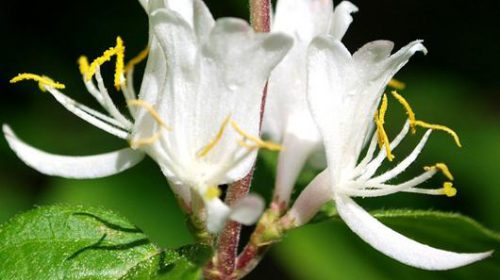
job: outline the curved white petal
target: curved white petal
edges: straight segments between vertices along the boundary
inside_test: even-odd
[[[179,91],[194,91],[187,88],[190,84],[185,82],[193,80],[191,76],[196,76],[195,71],[189,71],[194,61],[196,51],[195,46],[196,39],[190,26],[179,14],[174,11],[162,8],[162,0],[152,1],[151,0],[150,7],[153,11],[150,15],[150,27],[151,31],[150,42],[150,51],[140,92],[140,99],[154,106],[162,118],[164,122],[173,125],[175,115],[165,113],[167,106],[171,106],[173,103],[165,104],[166,95],[172,95],[172,92]],[[134,125],[132,140],[142,139],[150,137],[156,133],[158,129],[158,125],[146,110],[139,108],[137,111],[136,121]],[[151,8],[156,5],[155,9]]]
[[[228,18],[218,20],[207,42],[202,51],[202,61],[201,86],[204,94],[199,94],[198,105],[200,118],[197,127],[200,136],[204,136],[197,139],[195,146],[202,147],[217,131],[225,117],[230,116],[232,120],[236,121],[242,129],[251,135],[259,136],[260,111],[264,87],[272,69],[281,61],[292,45],[292,39],[280,33],[266,34],[255,33],[247,23],[241,20]],[[207,158],[213,162],[217,162],[231,151],[227,148],[237,144],[237,139],[242,139],[233,129],[229,129],[220,143]],[[227,180],[232,181],[239,179],[246,175],[253,165],[256,153],[235,166],[227,175]],[[206,119],[219,120],[212,123],[205,123]],[[244,150],[236,154],[247,153]],[[223,108],[220,104],[224,104]]]
[[[207,226],[207,230],[212,233],[217,233],[221,231],[231,212],[230,208],[223,202],[218,198],[209,200],[205,200],[205,205],[207,213],[207,221],[206,219]]]
[[[313,179],[309,184],[300,194],[289,211],[287,215],[294,223],[294,225],[298,227],[303,225],[310,221],[323,205],[332,199],[332,193],[329,170],[327,168]]]
[[[281,31],[293,36],[307,44],[316,36],[327,32],[330,18],[333,10],[333,4],[331,0],[279,0],[277,4],[273,25],[273,31]]]
[[[357,50],[353,55],[353,60],[359,63],[359,65],[364,65],[362,64],[373,66],[373,65],[382,61],[390,56],[392,51],[394,47],[394,43],[392,41],[384,40],[378,40],[367,43]],[[360,67],[360,71],[363,67]],[[367,66],[363,68],[368,68]],[[366,69],[367,71],[370,69]]]
[[[148,13],[149,14],[159,9],[165,9],[169,8],[166,5],[165,0],[146,0],[148,5],[147,7]]]
[[[230,219],[247,226],[256,223],[263,211],[265,206],[264,200],[259,195],[250,194],[235,203],[231,208],[231,212],[229,217]]]
[[[458,253],[437,249],[410,239],[394,231],[380,222],[363,209],[350,198],[346,196],[337,195],[335,199],[337,210],[340,216],[353,231],[362,239],[376,249],[388,256],[408,265],[427,270],[446,270],[464,266],[483,259],[490,256],[493,252],[471,253]]]
[[[306,162],[313,152],[318,149],[318,143],[300,139],[298,139],[294,134],[286,134],[282,145],[284,149],[279,153],[274,196],[273,200],[281,204],[288,205],[296,181]]]
[[[307,67],[308,72],[307,89],[307,96],[311,112],[323,139],[327,156],[327,161],[332,175],[338,174],[341,166],[347,166],[348,164],[343,156],[352,152],[346,149],[352,138],[357,135],[353,135],[355,128],[355,120],[348,117],[352,114],[349,101],[355,98],[353,95],[348,95],[347,89],[350,78],[348,68],[352,59],[348,50],[341,42],[330,36],[321,36],[314,39],[309,48]],[[351,158],[352,164],[358,159]],[[341,121],[346,119],[350,121]]]
[[[329,33],[337,39],[341,41],[353,20],[351,13],[355,13],[359,10],[355,5],[348,1],[344,1],[336,6],[331,20]]]
[[[214,18],[206,5],[203,0],[194,0],[194,23],[193,27],[196,34],[198,38],[199,42],[205,42],[215,24]]]
[[[357,70],[358,78],[363,79],[372,80],[373,85],[371,87],[374,94],[383,91],[388,82],[409,60],[417,51],[426,54],[427,50],[422,43],[422,40],[416,40],[411,42],[394,54],[390,55],[394,45],[391,41],[378,40],[366,44],[353,54],[353,65]]]
[[[32,147],[25,143],[17,137],[9,126],[3,125],[3,131],[6,139],[12,150],[16,153],[18,157],[31,167],[44,174],[69,178],[75,178],[79,179],[104,177],[116,174],[128,169],[134,166],[144,158],[144,153],[140,151],[136,151],[128,148],[112,152],[93,156],[65,156],[50,154]]]
[[[175,13],[164,9],[155,11],[152,16],[153,30],[165,54],[168,71],[162,88],[155,104],[159,113],[173,128],[173,132],[166,134],[179,159],[178,163],[183,166],[187,173],[186,177],[204,177],[194,179],[208,181],[217,185],[221,182],[232,182],[245,176],[253,165],[256,152],[240,161],[224,174],[226,178],[217,178],[216,182],[211,182],[207,175],[227,164],[227,159],[232,160],[232,155],[238,158],[247,152],[246,148],[239,147],[237,140],[241,138],[231,126],[227,127],[217,145],[201,159],[196,154],[213,140],[227,117],[234,121],[247,133],[255,136],[259,136],[259,121],[262,93],[270,72],[283,57],[292,45],[292,39],[282,34],[256,34],[246,22],[237,19],[227,18],[218,20],[205,41],[200,41],[193,30]]]
[[[167,9],[172,11],[179,15],[182,19],[183,18],[192,28],[194,20],[194,4],[195,6],[194,0],[181,0],[183,1],[175,0],[147,0],[145,1],[149,1],[148,6],[148,13],[152,13],[157,10],[162,9]],[[144,2],[145,0],[139,0]]]
[[[193,6],[194,5],[193,0],[181,0],[183,1],[175,0],[164,0],[168,8],[176,12],[182,16],[190,25],[191,26],[193,26],[193,15],[194,11]]]
[[[139,0],[139,2],[143,8],[147,11],[148,5],[149,0]]]

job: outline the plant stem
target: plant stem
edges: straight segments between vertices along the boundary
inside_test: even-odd
[[[214,269],[217,273],[217,277],[212,279],[235,279],[236,258],[238,253],[238,248],[241,229],[241,224],[234,221],[228,221],[225,226],[219,237],[217,251],[215,258],[213,271]],[[230,206],[248,194],[253,174],[253,169],[247,176],[229,186],[225,201]]]
[[[228,221],[225,226],[218,239],[217,250],[212,262],[209,263],[205,269],[205,278],[210,279],[231,280],[240,279],[236,273],[236,262],[238,254],[238,248],[241,231],[241,225],[234,221]],[[270,32],[270,0],[250,0],[250,14],[252,26],[255,32]],[[253,175],[253,169],[243,179],[230,185],[227,192],[225,202],[230,206],[247,195],[249,191]],[[267,93],[267,84],[264,89],[261,103],[260,122],[260,128],[262,125],[262,121],[265,108],[265,104]]]
[[[250,0],[250,14],[251,22],[253,29],[257,32],[270,32],[270,23],[271,17],[270,13],[271,9],[271,0]]]

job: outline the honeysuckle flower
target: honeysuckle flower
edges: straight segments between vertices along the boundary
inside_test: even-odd
[[[489,256],[492,252],[472,253],[456,253],[433,248],[410,239],[394,231],[374,218],[354,201],[352,197],[375,197],[401,192],[453,196],[457,193],[451,182],[445,182],[442,188],[432,189],[417,187],[440,171],[451,181],[453,177],[445,164],[441,163],[426,168],[422,174],[402,183],[388,183],[411,165],[422,150],[433,130],[441,130],[449,133],[460,146],[458,136],[450,129],[443,126],[430,124],[417,119],[408,102],[398,92],[393,92],[393,96],[407,109],[408,120],[399,134],[390,142],[384,128],[384,119],[388,106],[387,95],[383,94],[387,84],[396,72],[403,67],[415,52],[427,52],[421,41],[414,41],[392,55],[393,43],[388,41],[377,41],[366,44],[352,55],[338,39],[330,36],[322,36],[315,39],[311,45],[308,56],[308,99],[312,114],[324,141],[328,165],[327,169],[315,178],[299,197],[289,213],[289,218],[297,225],[303,224],[312,217],[321,205],[328,200],[333,200],[339,215],[351,229],[365,241],[381,252],[407,265],[430,270],[446,270],[469,264]],[[396,156],[392,152],[411,130],[413,134],[419,126],[428,129],[412,152],[389,170],[375,176],[378,169],[386,158],[393,162]],[[366,142],[369,142],[365,158],[358,161]],[[378,142],[380,150],[375,156]],[[376,109],[380,102],[380,110]]]
[[[147,55],[145,51],[125,67],[124,62],[124,46],[121,39],[117,38],[117,44],[91,63],[84,56],[80,60],[80,67],[86,87],[108,113],[103,114],[71,99],[61,92],[64,86],[45,77],[31,74],[21,74],[11,82],[27,79],[37,80],[42,90],[47,91],[69,111],[105,131],[129,142],[131,147],[101,155],[78,157],[54,155],[39,150],[21,141],[8,126],[4,126],[4,134],[10,146],[25,163],[45,174],[73,178],[97,178],[115,174],[134,166],[147,154],[156,161],[169,181],[172,188],[182,201],[195,211],[204,210],[208,231],[217,232],[228,217],[246,225],[255,222],[263,209],[263,200],[252,195],[243,199],[230,208],[219,199],[219,185],[231,183],[244,177],[252,167],[259,147],[278,151],[279,146],[258,138],[260,109],[263,89],[270,72],[284,56],[292,44],[292,40],[284,34],[256,34],[246,22],[238,19],[226,18],[215,21],[202,0],[169,1],[152,0],[140,2],[146,5],[150,21],[149,56],[139,95],[135,93],[132,82],[134,65]],[[115,86],[122,91],[127,102],[131,118],[123,114],[111,100],[100,72],[100,66],[116,56]]]
[[[306,60],[307,48],[314,37],[323,34],[329,34],[341,40],[352,21],[351,13],[356,12],[358,8],[348,1],[341,2],[334,10],[332,0],[280,0],[277,4],[272,30],[286,33],[295,39],[295,44],[291,51],[272,73],[268,86],[268,92],[263,127],[263,132],[268,134],[273,141],[282,143],[284,150],[280,152],[278,164],[274,200],[283,207],[288,203],[295,182],[304,164],[313,152],[321,149],[321,138],[307,106],[306,95]]]

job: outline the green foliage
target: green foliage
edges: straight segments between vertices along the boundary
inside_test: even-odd
[[[15,217],[5,224],[0,229],[0,279],[199,279],[201,272],[200,266],[211,256],[211,249],[196,245],[188,246],[175,250],[164,250],[153,244],[143,232],[120,216],[109,211],[97,208],[66,206],[41,207]]]
[[[292,269],[292,273],[297,275],[297,279],[328,279],[334,276],[338,279],[413,279],[420,277],[427,279],[441,279],[445,278],[460,279],[471,279],[475,275],[484,275],[489,276],[500,275],[500,259],[495,252],[491,258],[463,268],[444,272],[432,272],[419,270],[395,262],[373,249],[368,247],[353,233],[345,226],[337,215],[331,215],[328,220],[323,213],[316,218],[322,218],[323,223],[317,223],[298,230],[292,233],[284,239],[284,244],[278,246],[276,251],[284,262]],[[434,211],[393,210],[373,211],[373,215],[386,225],[403,234],[418,241],[438,248],[462,252],[476,252],[490,250],[500,250],[500,234],[487,229],[477,222],[461,214]],[[315,256],[310,259],[303,256]]]

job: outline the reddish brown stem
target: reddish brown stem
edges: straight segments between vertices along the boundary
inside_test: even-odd
[[[270,14],[270,10],[271,0],[250,0],[251,22],[252,26],[256,32],[270,32],[270,28],[271,24],[270,22],[271,18]]]
[[[217,251],[211,263],[209,263],[205,269],[205,276],[208,279],[233,280],[240,278],[236,274],[236,261],[238,253],[238,249],[241,227],[239,223],[232,221],[228,221],[220,235],[217,244]],[[250,0],[250,6],[251,22],[252,26],[256,32],[270,32],[270,0]],[[231,185],[228,189],[226,196],[225,202],[230,206],[247,195],[249,191],[253,175],[253,168],[247,176]],[[267,94],[267,83],[264,89],[261,103],[260,122],[259,127],[261,127],[265,106]]]
[[[228,221],[220,235],[218,241],[217,253],[214,265],[215,270],[218,274],[216,279],[236,279],[234,273],[236,266],[236,259],[238,252],[238,248],[241,229],[241,225],[234,221]],[[247,195],[250,187],[253,174],[252,170],[248,175],[241,180],[231,185],[228,189],[225,201],[229,206],[233,205],[234,203]]]

